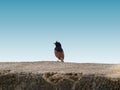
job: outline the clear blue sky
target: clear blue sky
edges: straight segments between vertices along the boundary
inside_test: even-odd
[[[120,63],[120,0],[0,0],[0,62],[13,61],[55,61],[57,60],[55,56],[54,55],[54,44],[53,44],[56,40],[61,42],[65,53],[65,61],[67,62],[94,63]]]

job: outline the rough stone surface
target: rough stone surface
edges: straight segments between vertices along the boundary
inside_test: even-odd
[[[69,63],[51,62],[21,62],[15,63],[0,63],[0,90],[120,90],[120,69],[120,65],[116,65],[108,64],[110,65],[104,64],[87,64],[73,63]]]

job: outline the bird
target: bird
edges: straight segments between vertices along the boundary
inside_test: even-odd
[[[61,60],[61,62],[64,62],[64,51],[63,50],[60,42],[57,41],[54,43],[55,45],[54,53],[55,55],[58,59],[58,61]]]

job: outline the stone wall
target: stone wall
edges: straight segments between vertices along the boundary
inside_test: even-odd
[[[101,75],[84,75],[81,73],[53,73],[51,72],[47,73],[43,73],[39,74],[22,72],[18,73],[11,73],[8,71],[2,71],[0,74],[0,90],[120,90],[120,79],[108,78]]]

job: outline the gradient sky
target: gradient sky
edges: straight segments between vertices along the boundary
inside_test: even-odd
[[[4,62],[8,61],[9,62],[16,61],[14,62],[29,61],[56,61],[57,59],[54,55],[54,44],[53,44],[56,40],[61,42],[65,53],[65,61],[68,62],[91,63],[120,63],[120,0],[0,0],[0,62]]]

